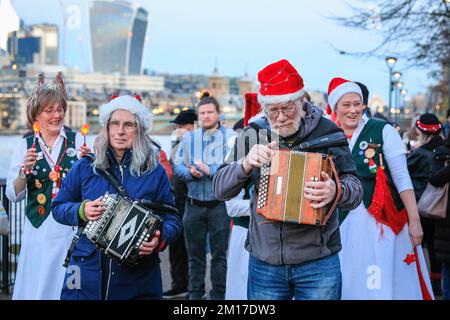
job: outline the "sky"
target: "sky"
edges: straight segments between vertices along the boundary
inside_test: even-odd
[[[379,58],[360,58],[340,54],[335,48],[350,52],[369,50],[375,47],[381,38],[374,30],[358,31],[340,26],[329,17],[348,16],[351,12],[345,0],[185,0],[132,1],[142,6],[149,12],[150,20],[144,54],[144,69],[175,74],[211,74],[216,64],[221,75],[228,76],[242,76],[246,72],[256,81],[258,71],[271,63],[284,58],[288,59],[303,77],[306,89],[326,91],[332,77],[341,77],[365,83],[372,94],[380,95],[387,101],[389,80],[388,69],[384,60]],[[81,71],[90,71],[90,50],[87,11],[89,1],[61,0],[10,0],[25,24],[45,22],[63,25],[63,14],[70,17],[65,32],[64,41],[60,40],[65,53],[60,55],[65,64],[79,67]],[[399,59],[395,69],[402,72],[402,79],[409,94],[424,93],[428,85],[434,82],[426,76],[430,70],[405,68],[406,62]],[[369,9],[373,8],[377,1],[348,0]]]

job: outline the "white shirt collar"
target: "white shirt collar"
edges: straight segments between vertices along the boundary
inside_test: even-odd
[[[55,146],[56,144],[59,139],[60,138],[67,139],[66,131],[65,130],[63,125],[60,130],[60,132],[58,137],[55,141]],[[38,138],[43,144],[44,142],[42,138],[40,134],[38,137]]]

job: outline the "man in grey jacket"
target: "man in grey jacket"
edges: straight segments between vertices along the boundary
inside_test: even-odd
[[[340,299],[341,291],[341,274],[338,253],[341,248],[337,210],[324,226],[316,226],[270,221],[255,212],[260,168],[273,157],[275,148],[294,148],[302,143],[340,130],[334,123],[322,116],[323,111],[304,100],[303,80],[293,66],[286,60],[282,60],[268,66],[258,73],[259,86],[258,99],[261,104],[264,116],[253,123],[242,132],[227,159],[227,163],[218,170],[213,179],[213,189],[217,199],[227,200],[237,195],[249,179],[255,186],[251,201],[251,218],[245,247],[250,252],[248,286],[248,299]],[[350,210],[357,207],[362,199],[362,186],[348,146],[326,147],[313,151],[333,155],[339,174],[342,191],[338,204],[340,210]],[[312,206],[316,208],[325,207],[335,200],[337,187],[336,182],[323,171],[320,182],[306,182],[305,197],[312,201]]]

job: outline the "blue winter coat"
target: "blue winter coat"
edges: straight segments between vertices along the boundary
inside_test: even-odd
[[[138,267],[131,267],[124,265],[120,265],[106,256],[83,234],[80,238],[72,254],[61,294],[61,299],[74,299],[78,300],[91,299],[162,299],[162,287],[161,272],[159,266],[160,259],[157,252],[145,257],[145,261]],[[83,225],[83,221],[79,218],[78,211],[81,204],[85,199],[94,200],[108,192],[117,193],[114,187],[108,183],[104,177],[94,173],[92,164],[84,158],[76,162],[62,184],[61,189],[52,204],[53,217],[60,223],[73,226]],[[111,149],[108,153],[111,170],[118,179],[122,179],[122,183],[130,197],[134,199],[145,199],[163,202],[174,205],[173,194],[167,174],[160,164],[151,172],[139,177],[132,176],[129,169],[131,161],[131,150],[125,153],[121,167],[118,163]],[[162,239],[166,245],[175,240],[181,232],[181,221],[177,214],[163,214]]]

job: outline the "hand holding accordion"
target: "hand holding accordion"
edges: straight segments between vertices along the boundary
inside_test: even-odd
[[[314,225],[325,225],[336,207],[341,195],[341,187],[338,175],[333,161],[332,156],[318,153],[303,152],[288,150],[275,150],[271,162],[262,165],[261,172],[256,212],[271,220],[275,221]],[[332,179],[334,176],[335,183]],[[331,205],[327,207],[332,201]]]
[[[133,265],[138,265],[142,259],[143,255],[152,253],[157,246],[159,241],[158,232],[160,233],[159,229],[162,219],[155,210],[150,209],[136,201],[132,201],[128,198],[107,193],[103,196],[101,200],[96,200],[97,204],[96,210],[101,210],[100,216],[88,222],[83,232],[93,243],[109,256],[119,262],[124,262]],[[104,213],[100,201],[105,204]]]
[[[316,208],[321,208],[327,206],[333,199],[336,193],[336,184],[325,171],[322,171],[320,175],[321,178],[314,177],[310,179],[312,181],[306,181],[304,191],[305,189],[305,198],[311,201],[311,207]]]

